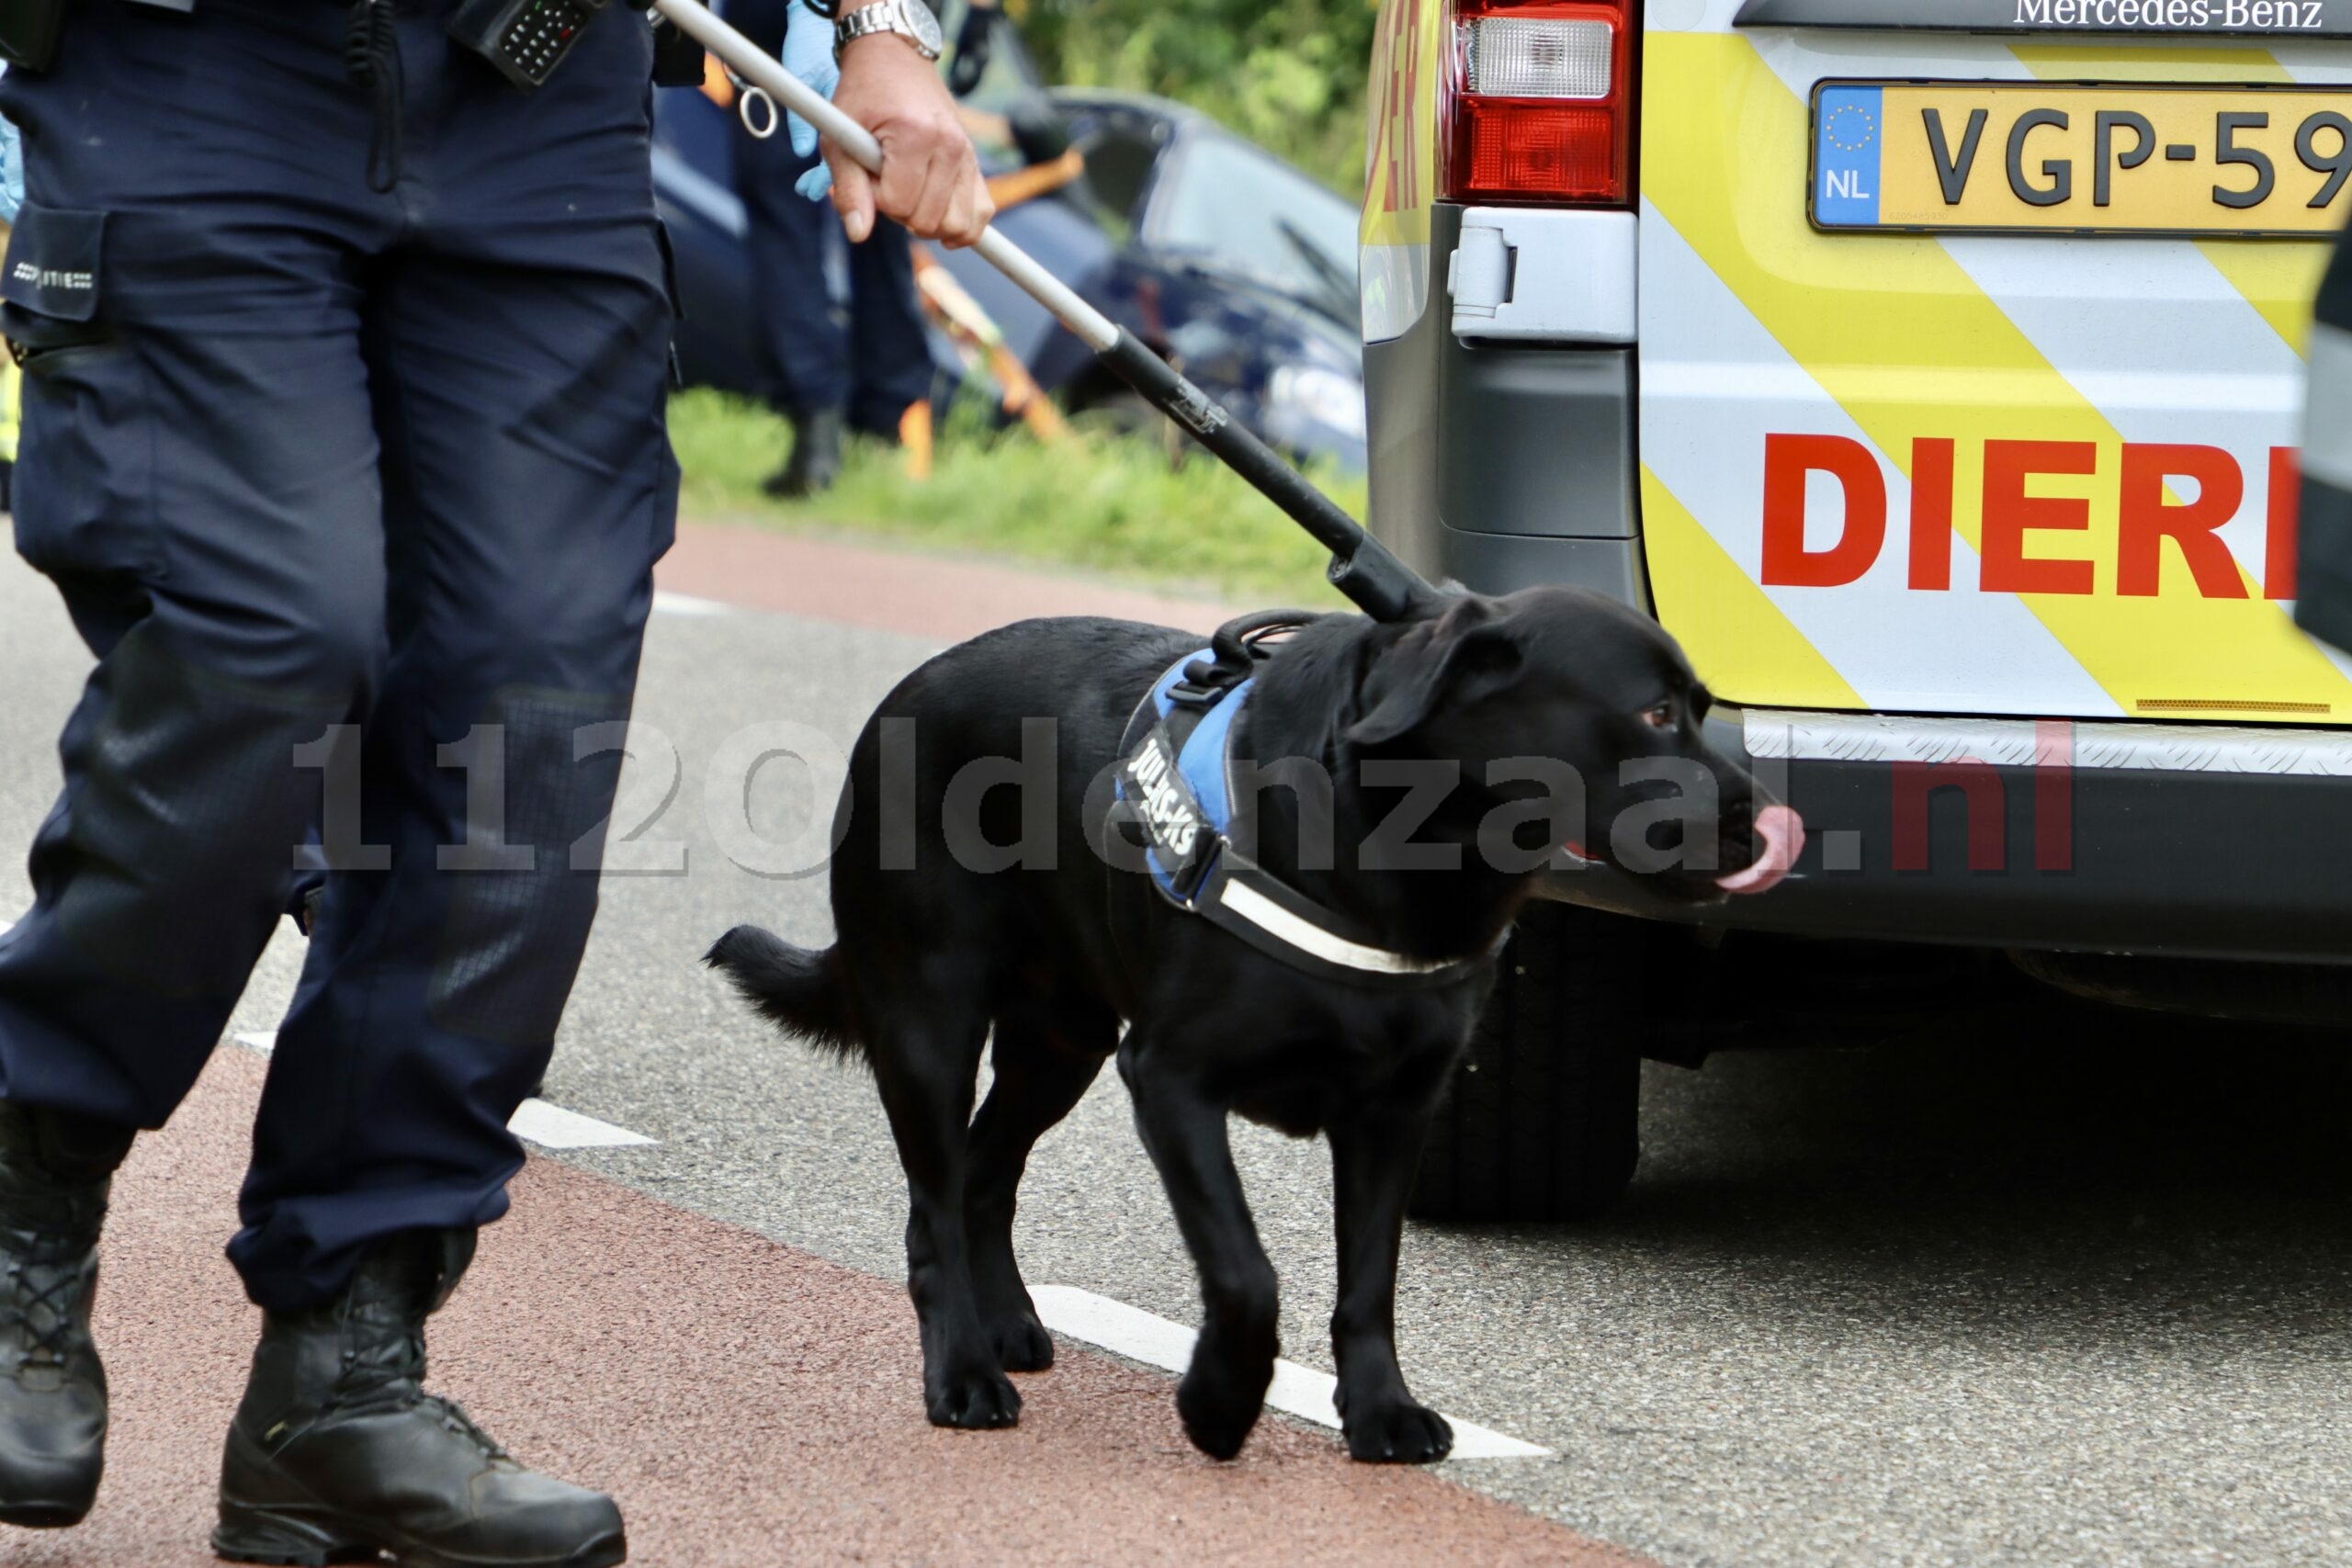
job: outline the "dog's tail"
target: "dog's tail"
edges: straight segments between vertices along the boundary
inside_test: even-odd
[[[850,1018],[840,971],[837,947],[816,952],[789,944],[764,929],[744,924],[727,932],[710,948],[704,962],[726,974],[739,993],[766,1018],[823,1050],[844,1056],[859,1054],[863,1046]]]

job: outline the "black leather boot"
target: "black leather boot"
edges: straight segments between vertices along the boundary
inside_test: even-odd
[[[235,1562],[313,1565],[390,1557],[405,1568],[606,1568],[627,1558],[622,1518],[609,1497],[523,1469],[451,1403],[424,1392],[425,1317],[446,1301],[472,1256],[473,1232],[410,1233],[372,1252],[338,1301],[302,1313],[266,1314],[247,1391],[228,1434],[214,1548]]]
[[[0,1103],[0,1522],[29,1528],[62,1528],[78,1523],[89,1511],[101,1478],[107,1418],[106,1378],[88,1326],[97,1278],[97,1245],[112,1173],[127,1153],[134,1130],[50,1110]]]
[[[829,490],[839,478],[847,427],[845,410],[829,407],[808,410],[794,416],[795,442],[786,465],[764,482],[763,489],[769,495],[782,499],[805,498]]]

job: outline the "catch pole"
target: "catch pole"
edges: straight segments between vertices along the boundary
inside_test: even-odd
[[[1434,615],[1441,599],[1438,590],[1364,531],[1351,517],[1197,387],[991,226],[973,249],[1039,303],[1094,352],[1100,362],[1179,424],[1331,552],[1329,581],[1375,620],[1396,621]],[[656,9],[745,81],[764,91],[778,106],[800,116],[868,171],[879,175],[883,154],[875,138],[826,98],[786,72],[782,64],[696,0],[653,0]]]

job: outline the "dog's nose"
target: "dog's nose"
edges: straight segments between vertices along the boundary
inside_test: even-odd
[[[1759,894],[1781,883],[1793,866],[1806,839],[1802,818],[1791,807],[1778,803],[1763,807],[1756,816],[1754,829],[1763,847],[1756,861],[1745,870],[1718,878],[1716,886],[1732,894]]]

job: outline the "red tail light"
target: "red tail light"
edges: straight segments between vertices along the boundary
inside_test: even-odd
[[[1633,35],[1639,0],[1454,0],[1446,39],[1444,195],[1455,200],[1623,207],[1631,200]]]

